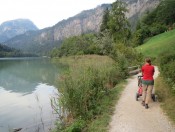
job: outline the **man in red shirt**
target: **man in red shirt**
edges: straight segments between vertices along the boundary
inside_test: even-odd
[[[148,105],[148,104],[151,99],[152,92],[154,83],[154,79],[153,77],[154,73],[155,69],[154,71],[154,67],[155,66],[151,65],[151,61],[150,58],[146,58],[145,61],[145,65],[143,65],[141,70],[142,70],[143,79],[142,80],[143,87],[141,88],[143,89],[142,96],[143,96],[142,105],[145,106],[146,110],[147,109],[149,108]]]

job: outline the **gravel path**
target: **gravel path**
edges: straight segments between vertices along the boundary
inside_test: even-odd
[[[141,99],[138,101],[135,100],[135,95],[138,89],[137,82],[137,76],[139,75],[136,75],[129,79],[125,89],[122,94],[120,99],[116,105],[114,114],[113,115],[111,121],[109,125],[109,132],[175,132],[175,128],[168,119],[162,111],[158,102],[151,102],[149,105],[150,109],[145,109],[141,104]],[[157,68],[155,68],[156,70],[154,78],[158,77],[158,72]]]

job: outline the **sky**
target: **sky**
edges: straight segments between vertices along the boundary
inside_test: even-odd
[[[75,15],[79,13],[84,10],[92,9],[100,5],[105,3],[110,4],[116,1],[117,0],[0,0],[0,24],[1,24],[6,21],[23,18],[24,19],[28,19],[32,21],[39,29],[44,29],[42,28],[50,27],[54,25],[60,21],[64,19],[66,19]]]

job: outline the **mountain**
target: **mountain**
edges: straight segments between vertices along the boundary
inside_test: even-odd
[[[148,12],[149,12],[154,9],[159,5],[160,1],[161,0],[122,0],[126,2],[128,6],[127,9],[128,7],[128,12],[126,13],[127,19],[128,17],[131,24],[132,29],[135,30],[135,29],[137,22],[138,19],[143,16],[143,14],[147,13]]]
[[[12,38],[17,35],[23,34],[28,31],[32,30],[35,31],[39,29],[33,24],[33,22],[27,19],[17,19],[15,20],[7,21],[1,24],[0,27],[0,42],[4,42]]]
[[[80,13],[73,17],[69,18],[66,20],[62,20],[52,27],[51,27],[36,31],[32,31],[24,33],[23,35],[19,35],[5,42],[5,44],[11,47],[17,48],[22,50],[26,52],[38,53],[42,54],[46,54],[50,51],[49,50],[56,46],[59,46],[62,40],[69,37],[91,32],[98,32],[99,30],[103,15],[103,12],[105,8],[112,6],[109,4],[103,4],[93,9],[84,11]],[[128,5],[128,13],[126,14],[129,19],[130,19],[131,23],[135,24],[137,20],[140,16],[142,14],[146,11],[156,7],[158,5],[159,1],[160,0],[122,0],[125,1]]]

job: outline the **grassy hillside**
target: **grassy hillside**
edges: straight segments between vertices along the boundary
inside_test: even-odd
[[[156,57],[161,53],[164,52],[174,52],[175,50],[175,28],[174,30],[160,34],[154,37],[153,37],[147,41],[147,42],[140,46],[136,48],[139,52],[143,53],[145,56]]]

